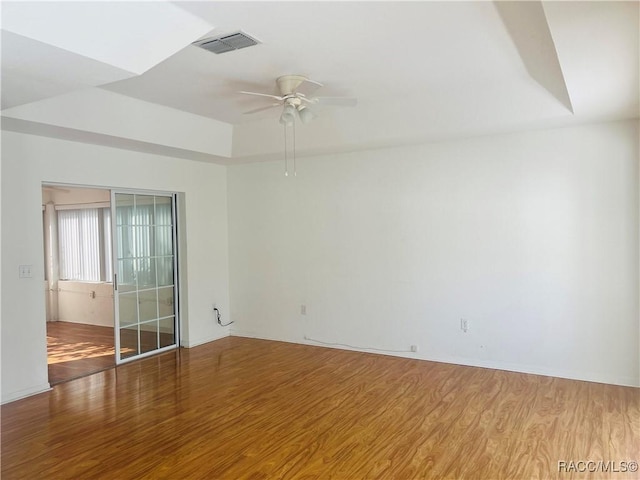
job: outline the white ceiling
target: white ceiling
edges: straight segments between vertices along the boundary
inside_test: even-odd
[[[299,155],[370,148],[603,120],[639,117],[639,2],[627,2],[87,2],[52,2],[2,2],[2,128],[201,160],[228,163],[281,157],[283,144],[278,108],[247,116],[242,112],[270,104],[270,100],[238,94],[239,89],[275,93],[275,79],[282,74],[303,74],[324,84],[318,95],[358,97],[357,108],[323,108],[314,122],[297,128]],[[190,44],[201,37],[242,30],[261,41],[260,45],[217,56]]]

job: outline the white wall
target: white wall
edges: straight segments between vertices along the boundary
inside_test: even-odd
[[[233,334],[313,344],[308,338],[360,347],[405,351],[394,353],[426,359],[628,385],[640,386],[639,276],[638,121],[630,121],[471,139],[462,141],[299,159],[297,178],[283,176],[283,162],[269,162],[228,167],[230,281]],[[467,334],[460,330],[461,317],[470,322]],[[411,344],[420,347],[417,354],[407,352]],[[307,315],[300,315],[301,303],[307,306]]]
[[[113,283],[95,282],[65,281],[58,281],[58,321],[112,327],[114,326],[114,310]]]
[[[183,344],[194,345],[227,335],[229,330],[217,326],[210,306],[215,302],[228,312],[227,210],[226,169],[221,166],[10,132],[2,133],[2,252],[1,276],[2,294],[1,317],[2,402],[48,389],[47,377],[45,308],[42,290],[43,273],[42,196],[42,182],[64,183],[104,187],[134,188],[183,192],[179,197],[184,200],[181,210],[186,221],[183,239],[186,243],[182,288],[189,291],[183,311],[189,314],[183,320]],[[19,264],[33,264],[33,279],[18,279]]]

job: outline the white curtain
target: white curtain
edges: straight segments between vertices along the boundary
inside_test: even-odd
[[[59,263],[60,273],[60,279],[86,281],[100,281],[100,231],[98,223],[99,217],[98,209],[80,209],[76,210],[58,210]]]
[[[103,213],[104,237],[103,249],[105,260],[104,264],[105,266],[105,274],[102,280],[109,282],[113,279],[112,247],[111,222],[111,212],[109,208],[102,208]]]
[[[121,256],[119,278],[123,283],[150,285],[173,285],[173,264],[172,211],[171,204],[157,200],[148,204],[138,203],[129,207],[123,206],[117,208],[116,212],[119,228],[116,237],[119,251]],[[112,266],[111,216],[109,208],[81,208],[58,210],[58,236],[60,279],[82,281],[111,281],[113,275]]]
[[[169,199],[166,200],[162,197],[137,199],[135,205],[119,205],[116,210],[116,221],[118,226],[116,234],[116,239],[119,255],[119,280],[120,284],[144,286],[158,285],[163,286],[173,284],[173,260],[172,207]]]

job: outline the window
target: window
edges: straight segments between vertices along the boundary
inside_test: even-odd
[[[59,264],[60,279],[64,280],[87,281],[110,281],[112,276],[111,247],[111,217],[109,208],[58,209],[58,230]]]

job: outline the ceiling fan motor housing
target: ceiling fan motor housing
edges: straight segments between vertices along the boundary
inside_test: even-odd
[[[291,95],[301,84],[307,80],[306,76],[296,75],[285,75],[277,78],[276,82],[279,90],[282,96]]]

